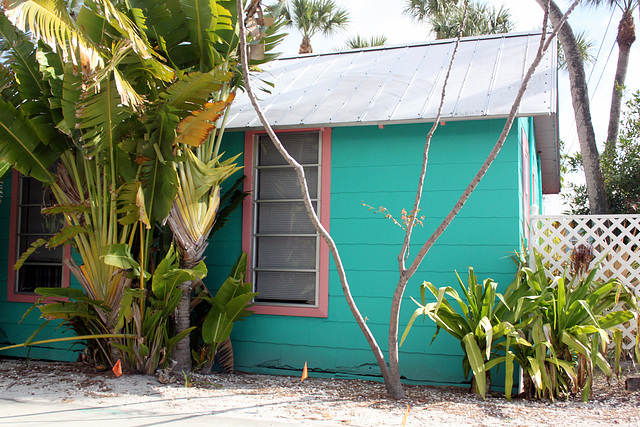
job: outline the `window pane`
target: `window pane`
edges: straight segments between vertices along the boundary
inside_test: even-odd
[[[60,222],[61,218],[57,216],[46,215],[41,212],[41,207],[39,206],[20,207],[20,233],[54,234],[62,228]]]
[[[255,146],[257,163],[255,171],[256,185],[254,189],[255,213],[253,248],[254,286],[259,295],[255,301],[262,302],[307,305],[315,305],[317,288],[317,234],[310,221],[303,203],[296,173],[286,162],[277,150],[268,136],[264,135],[259,137]],[[315,209],[320,205],[318,190],[320,170],[320,132],[303,132],[281,133],[279,137],[288,151],[304,168],[311,198],[317,200],[314,204]],[[302,272],[294,270],[312,270]]]
[[[21,183],[22,191],[21,204],[29,204],[42,205],[44,200],[43,199],[43,192],[44,190],[41,183],[33,178],[25,177],[21,176]]]
[[[63,253],[63,247],[60,245],[54,248],[47,248],[43,246],[39,248],[32,254],[28,257],[27,262],[45,262],[62,263]],[[20,236],[18,248],[19,250],[18,257],[22,255],[25,251],[31,247],[32,243],[41,238],[48,239],[48,236]]]
[[[297,175],[292,168],[287,167],[285,168],[263,169],[259,170],[258,175],[259,181],[257,198],[260,200],[269,199],[267,200],[280,199],[302,199],[299,185]],[[317,198],[318,168],[316,166],[309,168],[305,168],[305,174],[309,188],[310,197],[314,199]]]
[[[283,145],[296,161],[302,164],[318,164],[319,155],[318,151],[319,143],[319,137],[317,132],[311,133],[307,132],[305,133],[288,133],[280,134],[279,137]],[[259,137],[258,151],[258,165],[262,166],[267,165],[287,165],[286,161],[278,151],[267,134]]]
[[[19,212],[19,221],[17,233],[17,257],[21,256],[24,252],[30,248],[32,243],[41,238],[48,239],[62,228],[62,218],[58,216],[52,216],[41,214],[42,204],[53,205],[53,197],[50,191],[44,190],[41,183],[30,177],[20,176],[21,190]],[[23,293],[33,292],[36,287],[62,287],[63,257],[63,247],[59,246],[52,249],[41,247],[28,257],[16,275],[15,291]]]
[[[257,250],[257,268],[282,269],[316,269],[316,237],[293,237],[265,236],[256,238]]]
[[[309,218],[303,202],[263,202],[258,204],[258,220],[257,233],[262,234],[315,234],[315,230]],[[317,210],[317,203],[313,203],[314,208]]]
[[[18,277],[17,292],[33,292],[38,287],[60,287],[62,280],[62,265],[31,265],[26,262],[18,272]]]
[[[256,291],[260,293],[256,298],[256,302],[302,303],[307,304],[315,304],[316,277],[315,273],[285,272],[264,272],[260,271],[256,273]]]

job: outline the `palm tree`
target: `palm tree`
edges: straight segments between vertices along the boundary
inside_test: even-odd
[[[405,13],[420,22],[425,21],[429,23],[432,31],[437,39],[452,38],[457,36],[462,26],[464,14],[464,2],[457,0],[407,0]],[[474,36],[488,34],[508,33],[514,28],[509,10],[502,6],[497,9],[484,4],[472,2],[468,4],[467,17],[462,36]]]
[[[589,39],[584,31],[580,32],[575,34],[575,38],[581,53],[582,59],[585,66],[591,66],[595,61],[595,56],[591,52],[596,42],[592,39]],[[567,62],[563,51],[562,44],[558,42],[558,67],[561,69],[566,71],[568,68]]]
[[[347,10],[337,6],[333,0],[291,0],[291,2],[283,11],[285,17],[288,22],[287,26],[296,28],[303,36],[299,51],[299,54],[312,53],[311,38],[319,32],[328,35],[347,27],[349,22],[349,14]]]
[[[632,14],[639,5],[638,0],[586,0],[587,3],[597,6],[605,4],[611,8],[616,8],[620,9],[622,13],[622,17],[619,23],[616,41],[618,45],[619,51],[618,59],[612,92],[610,114],[606,141],[604,155],[611,155],[615,152],[618,136],[622,98],[622,90],[624,86],[626,78],[630,51],[632,44],[636,41],[635,26]]]
[[[543,10],[549,5],[549,20],[554,27],[559,27],[558,38],[561,44],[569,73],[571,89],[572,102],[578,130],[578,140],[583,161],[586,182],[590,209],[593,214],[607,214],[609,211],[604,180],[601,168],[590,111],[588,93],[585,75],[583,57],[580,47],[571,27],[568,22],[562,22],[563,13],[554,0],[535,0]]]
[[[352,37],[347,40],[344,49],[359,49],[378,46],[382,46],[386,45],[387,41],[387,37],[383,35],[384,36],[373,36],[368,39],[359,35],[357,35]]]

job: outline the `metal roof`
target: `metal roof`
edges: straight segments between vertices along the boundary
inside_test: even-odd
[[[440,101],[442,87],[456,40],[439,40],[402,46],[389,46],[277,59],[266,64],[261,74],[252,76],[253,87],[266,89],[269,93],[256,90],[266,117],[274,128],[370,125],[434,121]],[[462,38],[446,90],[442,120],[467,120],[506,117],[526,72],[537,51],[541,33],[507,34]],[[559,170],[557,116],[557,54],[554,43],[532,76],[518,111],[518,117],[534,117],[536,128],[536,140],[542,160],[543,189],[545,193],[559,191]],[[242,93],[234,100],[226,129],[253,129],[262,127],[246,94]],[[263,80],[270,82],[274,87],[265,84]]]

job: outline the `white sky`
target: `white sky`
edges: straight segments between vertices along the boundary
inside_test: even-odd
[[[616,35],[621,13],[617,10],[612,14],[610,9],[579,6],[570,16],[569,21],[575,33],[585,31],[589,37],[595,41],[593,56],[600,52],[595,64],[586,70],[591,101],[591,112],[597,141],[602,144],[606,137],[611,94],[617,59]],[[389,45],[403,44],[433,39],[426,24],[417,24],[402,13],[406,0],[335,0],[337,4],[349,10],[351,20],[348,30],[328,38],[319,33],[311,41],[315,53],[327,52],[342,47],[348,38],[356,34],[367,37],[379,35],[386,35]],[[565,142],[566,151],[573,152],[579,149],[570,95],[568,73],[559,71],[559,106],[560,138]],[[497,6],[504,5],[509,8],[516,25],[515,32],[540,29],[542,20],[542,11],[535,0],[487,0]],[[640,73],[633,71],[640,69],[640,39],[632,47],[626,83],[628,94],[640,89]],[[302,37],[293,29],[287,29],[291,33],[279,47],[285,56],[296,55]],[[552,202],[545,208],[552,213],[558,213],[564,209],[556,202]],[[566,10],[571,1],[555,0],[562,10]],[[637,25],[640,29],[638,10],[633,14]]]

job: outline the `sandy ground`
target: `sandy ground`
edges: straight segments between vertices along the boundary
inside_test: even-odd
[[[544,400],[527,401],[515,398],[510,403],[496,393],[485,401],[463,389],[420,386],[406,386],[408,400],[396,401],[387,398],[383,384],[368,381],[310,378],[302,382],[296,377],[259,375],[246,373],[202,375],[191,375],[191,384],[185,385],[184,378],[175,378],[170,384],[162,384],[155,376],[125,375],[118,378],[110,371],[98,372],[80,363],[55,363],[0,360],[0,405],[7,405],[34,402],[63,411],[66,406],[76,408],[123,408],[149,417],[182,414],[189,419],[205,414],[223,415],[240,421],[239,425],[291,425],[344,426],[401,426],[405,422],[407,426],[446,425],[510,426],[529,425],[640,425],[640,393],[624,390],[624,381],[618,382],[614,379],[610,386],[602,376],[595,386],[593,400],[584,404],[577,398],[554,403]],[[627,366],[625,375],[637,375],[638,368]],[[129,418],[123,417],[120,422],[124,425],[139,425]],[[0,425],[3,412],[9,411],[0,407]]]

